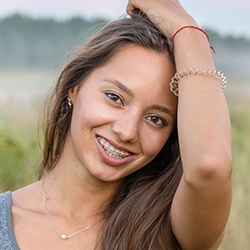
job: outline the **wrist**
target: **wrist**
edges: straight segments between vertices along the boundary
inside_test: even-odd
[[[191,66],[198,68],[214,68],[214,64],[213,59],[211,54],[210,45],[206,35],[199,30],[195,29],[184,29],[176,35],[173,42],[176,65],[177,70],[182,70]]]
[[[201,28],[197,26],[191,25],[187,25],[183,26],[175,31],[175,32],[172,37],[172,41],[174,41],[175,37],[179,35],[179,33],[183,32],[186,29],[193,29],[202,33],[205,35],[209,43],[210,41],[210,40],[209,36],[206,31]],[[210,48],[215,54],[216,52],[213,46],[210,45]]]

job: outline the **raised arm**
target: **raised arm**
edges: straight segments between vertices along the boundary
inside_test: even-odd
[[[232,169],[231,148],[231,130],[229,114],[223,91],[219,80],[212,77],[191,74],[182,78],[179,82],[178,123],[179,140],[183,165],[183,176],[172,203],[171,214],[172,229],[183,250],[195,250],[216,249],[222,238],[228,218],[231,204],[231,173]],[[176,34],[174,41],[174,50],[177,73],[188,68],[211,70],[215,68],[208,40],[205,34],[196,28],[185,28]],[[198,26],[194,20],[183,8],[177,0],[130,0],[127,7],[128,14],[135,8],[141,9],[162,32],[166,36],[171,38],[177,30],[185,26]]]

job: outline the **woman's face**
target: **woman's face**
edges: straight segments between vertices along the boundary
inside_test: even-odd
[[[70,94],[73,104],[73,112],[71,126],[65,146],[70,162],[96,179],[104,181],[119,181],[124,177],[143,167],[157,155],[168,139],[176,123],[177,98],[169,91],[169,83],[174,73],[173,67],[166,54],[160,54],[136,45],[130,45],[122,48],[103,66],[96,69],[87,77],[79,88],[74,88]]]

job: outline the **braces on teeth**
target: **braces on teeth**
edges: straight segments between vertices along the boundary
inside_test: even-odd
[[[112,157],[117,159],[121,159],[126,157],[132,154],[130,154],[130,153],[116,149],[106,141],[103,138],[97,137],[97,139],[101,145],[105,150],[108,155]]]

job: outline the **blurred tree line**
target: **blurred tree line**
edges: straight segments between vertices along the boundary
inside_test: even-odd
[[[6,17],[0,21],[0,70],[11,69],[9,70],[20,69],[49,69],[53,68],[57,65],[63,64],[70,51],[71,52],[95,33],[108,22],[108,20],[97,18],[90,20],[78,17],[74,17],[68,20],[42,19],[35,19],[24,15],[14,14],[14,15]],[[250,40],[243,37],[223,36],[219,35],[216,31],[207,29],[206,30],[210,36],[210,42],[215,48],[217,52],[214,56],[217,68],[229,75],[240,76],[250,76],[248,66],[250,59]]]
[[[49,69],[57,64],[59,60],[66,56],[68,52],[74,49],[85,41],[107,23],[107,20],[103,19],[97,19],[89,20],[77,17],[62,21],[51,19],[36,19],[23,15],[15,14],[0,20],[0,69],[8,69],[12,70],[19,69]]]

